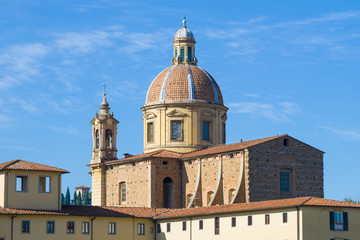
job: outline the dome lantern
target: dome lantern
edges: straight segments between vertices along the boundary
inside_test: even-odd
[[[183,17],[183,21],[182,22],[183,24],[182,28],[177,31],[173,42],[174,44],[174,51],[172,61],[173,64],[187,63],[190,64],[197,64],[197,60],[195,56],[195,44],[196,42],[193,33],[187,28],[186,23],[186,17]]]

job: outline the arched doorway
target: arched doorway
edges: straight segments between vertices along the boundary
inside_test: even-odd
[[[163,181],[163,207],[166,208],[174,208],[174,183],[172,179],[168,177],[166,177]]]

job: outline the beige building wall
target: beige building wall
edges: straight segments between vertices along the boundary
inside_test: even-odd
[[[297,212],[296,208],[287,208],[289,209],[247,212],[240,213],[198,216],[190,218],[180,218],[165,220],[157,220],[161,225],[162,232],[157,234],[157,240],[185,240],[196,239],[219,240],[236,240],[241,239],[264,240],[268,239],[275,240],[284,239],[293,240],[297,240]],[[214,220],[217,215],[220,219],[220,223],[219,234],[215,236]],[[265,225],[265,214],[270,214],[270,225]],[[283,224],[282,216],[283,213],[287,213],[288,217],[288,222]],[[186,220],[187,228],[186,232],[182,230],[182,222]],[[248,226],[248,216],[252,216],[252,226]],[[171,232],[167,232],[166,226],[168,222],[171,224]],[[231,226],[233,216],[236,218],[236,227]],[[199,220],[203,220],[203,229],[199,230]]]
[[[302,207],[301,209],[303,213],[304,218],[303,225],[303,240],[318,240],[341,239],[349,239],[351,240],[360,239],[360,210],[353,208],[344,208],[336,207],[338,208],[330,207]],[[330,230],[330,226],[329,219],[330,211],[337,212],[348,212],[348,231],[336,230]]]
[[[0,172],[0,207],[4,207],[5,203],[6,187],[6,183],[5,176],[6,178],[6,173],[2,172],[1,174]]]
[[[3,192],[7,193],[6,194],[4,200],[4,207],[10,208],[31,209],[59,210],[61,209],[61,173],[54,172],[36,171],[30,171],[12,170],[4,174],[7,174],[6,179],[7,177],[7,186]],[[16,191],[16,180],[17,176],[27,176],[27,191],[22,192]],[[50,192],[39,192],[39,177],[50,177]]]
[[[227,108],[221,105],[215,104],[202,104],[189,103],[185,104],[166,104],[147,106],[143,107],[144,133],[144,153],[162,149],[164,149],[181,153],[190,152],[211,146],[215,146],[220,144],[224,144],[223,139],[225,133],[224,130],[223,125],[226,121],[226,114]],[[171,140],[171,121],[182,121],[182,140]],[[208,141],[202,140],[202,129],[201,125],[204,120],[210,122],[210,138]],[[154,141],[148,141],[147,132],[148,123],[153,123],[154,129]]]
[[[14,218],[13,229],[13,239],[42,240],[54,240],[58,239],[60,240],[67,239],[86,240],[91,239],[91,227],[90,228],[90,234],[82,234],[81,227],[82,222],[89,222],[91,226],[91,219],[94,217],[68,216],[21,215],[19,215]],[[154,223],[151,219],[139,218],[122,218],[100,217],[96,217],[93,221],[93,240],[100,240],[106,239],[108,240],[114,239],[130,240],[128,239],[141,240],[153,240],[155,232]],[[4,215],[0,215],[0,238],[5,238],[5,240],[10,240],[11,234],[11,216]],[[55,234],[46,233],[46,229],[47,221],[55,221]],[[21,233],[21,227],[22,221],[30,221],[30,233]],[[67,233],[67,221],[74,221],[75,230],[73,234]],[[138,235],[137,229],[138,223],[145,223],[145,235]],[[116,230],[115,234],[108,234],[108,226],[109,222],[114,222],[116,225]]]

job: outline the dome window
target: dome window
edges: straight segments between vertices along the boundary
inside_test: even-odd
[[[188,62],[190,62],[192,61],[192,48],[190,47],[188,47],[187,57],[188,59],[187,58]]]
[[[209,141],[210,139],[210,126],[211,122],[207,121],[204,121],[202,124],[202,140],[204,140]]]
[[[182,140],[182,128],[181,124],[182,125],[181,121],[171,121],[171,139],[174,140]]]
[[[147,122],[147,141],[149,142],[153,142],[154,140],[154,126],[153,122],[149,122],[148,124]]]
[[[183,62],[184,62],[184,54],[185,56],[184,52],[184,48],[181,48],[180,51],[180,61]]]

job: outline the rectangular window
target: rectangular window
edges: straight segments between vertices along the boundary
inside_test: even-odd
[[[248,216],[248,226],[252,226],[252,216]]]
[[[185,231],[186,231],[187,227],[187,223],[188,222],[184,221],[182,223],[182,230]]]
[[[348,212],[330,212],[330,230],[341,231],[348,231]]]
[[[21,229],[21,233],[30,233],[30,221],[22,221]]]
[[[287,213],[283,213],[283,223],[287,223],[288,222],[288,218]]]
[[[210,134],[209,136],[210,130],[210,122],[206,121],[205,120],[202,124],[202,140],[208,140],[206,141],[210,140]]]
[[[288,193],[292,192],[290,191],[291,181],[290,183],[291,177],[291,170],[287,170],[287,169],[285,170],[280,170],[280,193]]]
[[[145,224],[143,223],[138,223],[138,235],[145,235]]]
[[[199,230],[202,230],[203,228],[203,220],[199,220]]]
[[[154,127],[153,122],[149,122],[148,124],[147,122],[147,142],[153,142],[154,140]]]
[[[19,192],[27,192],[28,190],[28,177],[26,176],[17,176],[16,179],[16,191]]]
[[[182,138],[182,132],[181,125],[181,121],[171,121],[171,139],[174,140],[181,140]]]
[[[74,222],[72,221],[68,222],[67,223],[67,233],[70,234],[74,234],[75,233]]]
[[[108,234],[116,234],[116,223],[114,222],[109,222],[108,227]]]
[[[89,234],[90,230],[89,232],[90,224],[89,222],[82,222],[82,227],[81,228],[82,234]]]
[[[190,47],[188,47],[188,53],[187,51],[188,54],[187,59],[188,61],[192,61],[192,48]]]
[[[169,223],[167,223],[167,232],[170,232],[171,230],[171,224]]]
[[[153,233],[153,227],[150,227],[150,233]]]
[[[265,225],[271,224],[270,223],[270,215],[269,214],[265,214]]]
[[[50,193],[50,177],[42,176],[40,177],[39,178],[39,192],[42,193]]]
[[[161,233],[161,226],[158,222],[157,227],[157,233]]]
[[[232,217],[231,220],[231,225],[232,227],[236,227],[236,217]]]
[[[181,48],[180,51],[180,61],[183,62],[184,60],[184,48]]]
[[[51,234],[53,234],[55,231],[55,222],[53,221],[47,221],[46,233]]]
[[[215,217],[214,221],[214,225],[215,235],[219,235],[219,231],[220,233],[219,229],[220,225],[219,217]]]
[[[175,48],[175,61],[177,61],[178,53],[177,48]]]

